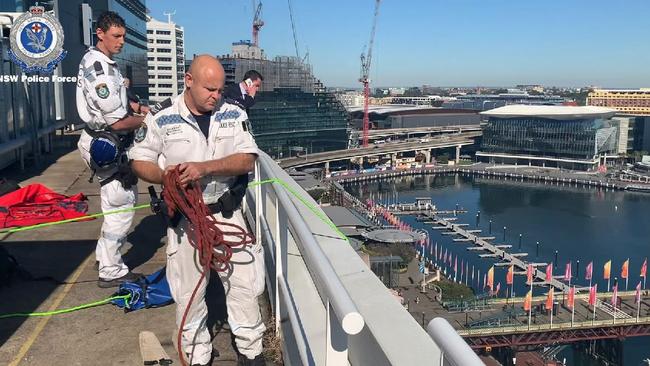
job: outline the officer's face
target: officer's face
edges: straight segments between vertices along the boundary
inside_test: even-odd
[[[111,55],[120,53],[125,41],[125,27],[111,26],[105,33],[101,28],[97,28],[97,35],[100,41],[104,44],[104,47]]]
[[[215,107],[221,98],[224,84],[224,77],[222,71],[221,73],[211,70],[204,70],[204,72],[199,75],[193,75],[187,72],[185,81],[197,109],[201,112],[211,112]]]

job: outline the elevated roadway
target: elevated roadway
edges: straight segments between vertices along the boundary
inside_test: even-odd
[[[425,134],[445,134],[482,131],[480,125],[459,125],[457,126],[447,126],[427,127],[405,128],[381,129],[370,130],[368,135],[370,139],[386,138],[396,136],[419,136]],[[359,141],[362,137],[360,134]]]
[[[481,131],[472,131],[448,135],[433,137],[425,142],[419,140],[417,141],[397,142],[371,145],[365,148],[362,147],[354,149],[337,150],[311,154],[295,157],[282,159],[277,162],[283,168],[297,168],[343,160],[366,157],[377,156],[407,152],[446,148],[455,147],[459,149],[460,147],[474,144],[474,139],[482,135]]]

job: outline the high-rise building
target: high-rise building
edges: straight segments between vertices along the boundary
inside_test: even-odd
[[[607,107],[614,108],[623,114],[636,115],[650,115],[650,88],[643,88],[639,89],[623,89],[619,90],[611,89],[595,89],[589,92],[587,99],[587,105]]]
[[[185,60],[184,49],[184,29],[171,21],[169,14],[167,22],[160,21],[150,17],[147,22],[148,58],[149,98],[152,101],[161,101],[167,98],[175,96],[181,93],[184,88]]]
[[[611,120],[617,110],[603,107],[538,106],[520,105],[510,105],[480,113],[489,119],[484,127],[481,148],[476,154],[479,159],[490,162],[498,163],[567,168],[577,170],[589,170],[595,168],[601,161],[601,157],[618,154],[618,140],[621,133],[620,121]],[[627,139],[627,126],[622,126],[624,138]],[[626,140],[621,147],[627,144]]]

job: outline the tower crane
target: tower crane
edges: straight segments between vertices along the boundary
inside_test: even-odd
[[[252,32],[253,44],[258,47],[258,36],[260,29],[264,26],[264,22],[261,18],[262,5],[261,1],[257,4],[252,25]]]
[[[362,146],[367,148],[368,144],[369,116],[368,110],[369,106],[369,96],[370,92],[369,85],[370,80],[369,76],[372,57],[372,52],[379,9],[381,0],[375,0],[375,9],[370,36],[369,45],[367,51],[361,54],[361,76],[359,80],[363,85],[364,91],[364,104],[363,125]]]

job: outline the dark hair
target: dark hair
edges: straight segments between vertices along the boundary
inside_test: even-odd
[[[125,28],[125,21],[121,16],[114,12],[110,11],[102,12],[98,17],[96,21],[96,28],[100,29],[105,32],[112,26],[120,27]]]
[[[248,70],[244,75],[244,80],[249,79],[251,79],[251,81],[255,81],[259,79],[259,80],[263,81],[264,79],[260,73],[258,71],[254,70]]]

